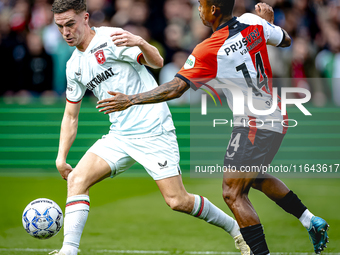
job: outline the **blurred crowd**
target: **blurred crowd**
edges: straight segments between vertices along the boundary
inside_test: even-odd
[[[63,40],[54,22],[51,7],[53,0],[0,0],[0,54],[1,58],[0,67],[1,81],[0,94],[7,103],[27,103],[34,98],[38,98],[47,104],[52,103],[62,97],[65,92],[66,84],[65,72],[66,62],[71,55],[74,48],[69,47]],[[333,103],[340,107],[340,73],[340,0],[263,0],[274,8],[275,14],[275,23],[285,29],[291,36],[293,40],[292,46],[284,49],[272,47],[268,47],[274,75],[275,78],[295,78],[293,79],[277,79],[276,86],[290,86],[308,88],[312,93],[312,102],[317,106],[323,106],[328,103]],[[160,70],[150,70],[160,84],[171,80],[184,63],[192,50],[196,45],[211,35],[211,30],[202,24],[197,11],[198,5],[198,0],[87,0],[91,26],[110,26],[119,27],[141,36],[158,49],[165,61],[164,67]],[[236,0],[234,15],[239,16],[246,12],[253,12],[255,4],[260,1],[250,0]],[[184,96],[176,101],[176,104],[187,103],[189,98]]]

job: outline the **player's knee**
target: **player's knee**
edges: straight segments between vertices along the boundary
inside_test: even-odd
[[[242,193],[241,191],[237,186],[229,184],[229,183],[224,182],[223,185],[223,198],[226,203],[230,207],[234,205],[238,197],[240,197],[241,193]]]
[[[172,210],[177,211],[185,211],[186,209],[186,203],[184,198],[176,197],[168,197],[170,198],[166,198],[165,200],[167,204]]]
[[[72,171],[68,176],[68,189],[70,190],[74,190],[72,189],[78,188],[78,189],[84,186],[85,185],[85,181],[84,176],[76,173],[77,172]]]

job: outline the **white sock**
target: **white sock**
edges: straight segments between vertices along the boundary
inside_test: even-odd
[[[299,219],[303,226],[308,230],[310,227],[311,220],[314,215],[307,209],[303,212],[303,213]]]
[[[79,195],[73,196],[68,198],[66,204],[64,224],[64,239],[63,246],[61,250],[66,255],[77,255],[79,245],[81,236],[86,222],[89,211],[89,207],[90,203],[89,196],[85,195]]]
[[[194,195],[195,197],[195,202],[194,207],[191,213],[190,214],[194,216],[204,220],[209,223],[222,228],[232,236],[233,238],[241,234],[237,223],[233,218],[229,216],[220,209],[213,204],[206,198],[202,197],[203,196]]]

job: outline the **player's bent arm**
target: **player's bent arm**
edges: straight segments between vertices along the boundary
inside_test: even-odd
[[[163,59],[160,54],[157,48],[151,45],[142,38],[140,39],[142,39],[139,46],[138,46],[141,50],[143,52],[143,56],[140,59],[141,64],[149,66],[155,69],[162,68],[164,63]]]
[[[291,39],[288,33],[283,29],[282,30],[284,35],[283,36],[283,40],[281,42],[278,46],[279,47],[289,47],[291,44]]]
[[[157,103],[166,101],[174,99],[180,97],[184,92],[191,87],[184,81],[177,77],[176,77],[171,81],[161,85],[147,92],[142,93],[134,95],[126,95],[121,93],[115,92],[109,92],[113,97],[96,102],[98,103],[97,108],[102,108],[98,111],[108,114],[113,112],[125,110],[126,109],[133,105]]]
[[[56,165],[58,170],[64,179],[67,179],[68,174],[72,171],[72,167],[66,163],[66,159],[69,151],[75,139],[77,133],[78,123],[78,119],[81,103],[74,104],[66,101],[66,104],[64,114],[62,121],[60,135],[58,155],[56,161]]]
[[[112,40],[117,47],[121,47],[124,46],[128,47],[132,47],[136,46],[139,47],[143,54],[143,55],[140,59],[141,64],[149,66],[155,69],[163,67],[163,59],[160,54],[157,48],[151,45],[147,42],[141,37],[124,30],[118,30],[111,34]]]

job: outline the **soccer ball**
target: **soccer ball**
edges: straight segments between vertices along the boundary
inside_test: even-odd
[[[36,238],[41,239],[47,239],[57,234],[60,230],[63,224],[63,215],[62,211],[58,205],[53,201],[49,199],[43,198],[39,198],[29,203],[24,210],[22,217],[22,222],[25,229],[27,233]]]

